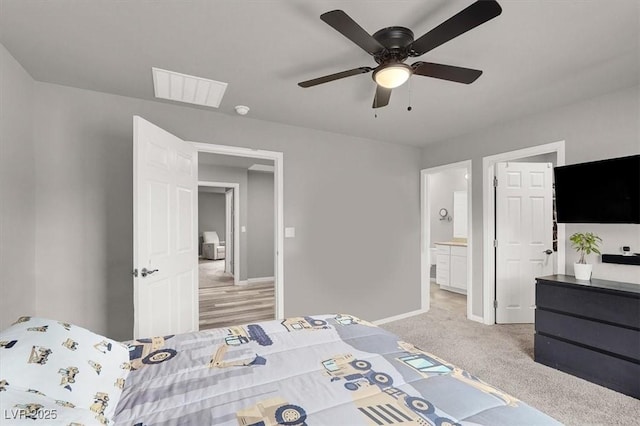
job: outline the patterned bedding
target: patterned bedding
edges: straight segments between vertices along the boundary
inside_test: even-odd
[[[410,425],[558,425],[555,420],[469,374],[369,323],[348,315],[318,315],[313,317],[300,317],[172,336],[159,337],[130,342],[131,371],[116,410],[115,423],[125,425],[189,424],[198,425],[383,425],[400,423]]]

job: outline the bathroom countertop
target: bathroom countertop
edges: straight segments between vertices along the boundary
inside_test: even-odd
[[[452,246],[467,247],[467,243],[466,242],[452,241],[447,241],[445,242],[435,242],[434,245],[447,245]]]

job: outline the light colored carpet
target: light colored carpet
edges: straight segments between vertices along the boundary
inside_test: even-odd
[[[465,369],[471,373],[568,425],[640,425],[640,401],[622,394],[537,363],[533,362],[533,344],[534,328],[532,324],[501,325],[488,326],[466,319],[465,311],[453,305],[466,297],[456,295],[436,294],[443,290],[432,290],[432,306],[428,313],[382,325],[386,329],[421,348]]]
[[[225,260],[217,260],[199,259],[199,288],[209,288],[227,286],[234,284],[234,276],[225,272]]]

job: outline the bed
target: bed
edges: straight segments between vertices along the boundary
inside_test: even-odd
[[[466,372],[372,324],[349,315],[335,314],[291,318],[186,334],[162,336],[123,343],[128,360],[119,359],[112,363],[124,377],[116,377],[117,394],[113,394],[109,408],[94,416],[98,422],[120,425],[350,425],[383,425],[400,423],[410,425],[558,425],[557,421]],[[88,407],[89,414],[97,414],[95,395]]]

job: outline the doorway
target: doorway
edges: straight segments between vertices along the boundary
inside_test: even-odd
[[[472,296],[472,253],[470,249],[472,240],[471,175],[471,160],[421,170],[421,219],[422,235],[421,242],[422,250],[421,263],[422,271],[421,275],[423,310],[437,307],[470,319],[479,320],[471,316]]]
[[[198,294],[200,329],[226,327],[235,324],[263,321],[275,318],[275,275],[276,259],[274,247],[276,239],[275,230],[275,199],[274,161],[270,159],[205,152],[199,152],[198,159],[199,201],[199,240],[203,243],[198,262],[199,289]]]
[[[504,169],[506,163],[550,163],[554,166],[564,165],[564,141],[557,142],[509,152],[483,158],[483,249],[485,260],[483,264],[483,323],[488,324],[496,324],[496,309],[501,303],[498,299],[500,293],[504,290],[510,292],[521,291],[512,288],[497,291],[496,284],[507,285],[510,283],[498,283],[498,268],[507,269],[505,261],[500,257],[498,248],[501,243],[498,239],[498,235],[504,235],[505,220],[500,219],[498,211],[499,207],[496,188],[497,174],[500,169]],[[552,273],[563,274],[565,269],[565,249],[564,245],[565,231],[563,224],[555,224],[553,234],[553,256],[544,256],[531,264],[539,264],[546,261],[553,262]],[[535,281],[532,277],[529,283],[528,291],[532,291]],[[545,247],[540,249],[538,254],[544,253],[549,248]]]
[[[283,206],[283,153],[277,152],[185,141],[138,116],[133,116],[133,274],[134,338],[191,332],[199,330],[198,281],[198,158],[201,153],[215,153],[240,158],[247,157],[272,160],[273,164],[273,213],[272,220],[274,232],[272,246],[275,316],[280,318],[284,316]]]
[[[198,262],[199,288],[221,287],[238,284],[241,276],[234,272],[240,269],[239,242],[239,208],[238,204],[240,197],[239,183],[205,181],[198,180],[198,224],[199,246],[199,258]]]

